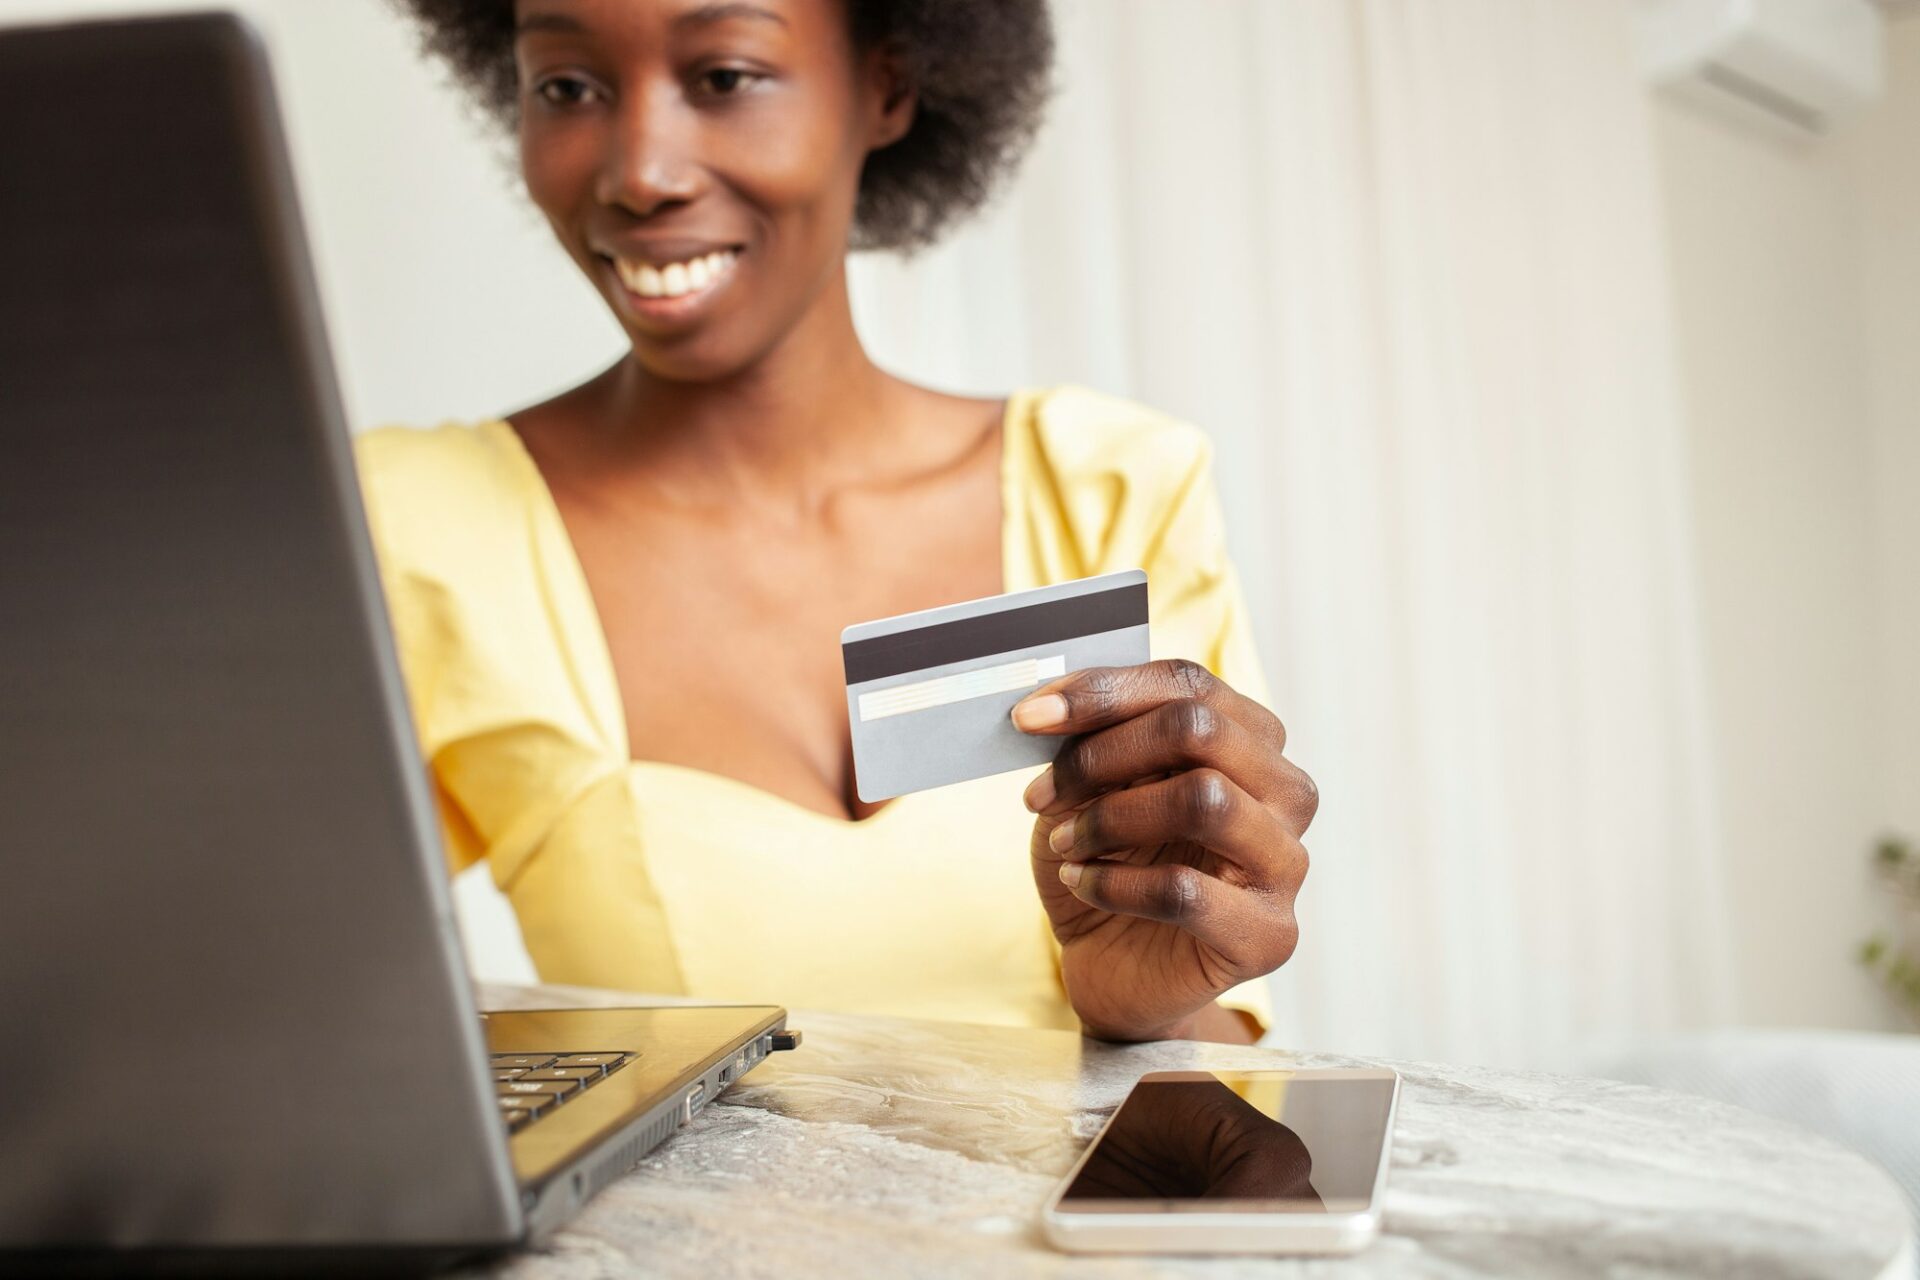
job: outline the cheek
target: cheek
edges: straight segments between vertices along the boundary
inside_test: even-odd
[[[568,229],[577,219],[577,215],[592,199],[596,175],[594,142],[580,126],[560,130],[522,125],[519,135],[520,170],[528,197],[544,213],[564,247],[577,258],[580,251]]]
[[[727,131],[725,140],[715,139],[716,160],[723,151],[727,159],[715,167],[744,198],[786,225],[780,229],[787,234],[804,231],[803,239],[812,240],[816,235],[834,240],[834,249],[842,249],[838,236],[854,203],[863,154],[848,135],[847,118],[852,106],[835,95],[811,95],[804,109],[771,110],[750,126]]]

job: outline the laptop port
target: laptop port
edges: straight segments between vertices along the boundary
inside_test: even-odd
[[[704,1082],[694,1085],[687,1093],[685,1099],[685,1114],[689,1120],[703,1108],[707,1099],[707,1090]]]

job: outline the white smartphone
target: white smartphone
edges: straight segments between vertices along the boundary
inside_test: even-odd
[[[1044,1234],[1058,1248],[1076,1252],[1252,1253],[1351,1253],[1367,1245],[1377,1232],[1399,1085],[1398,1073],[1383,1068],[1243,1072],[1155,1072],[1142,1077],[1062,1182],[1043,1212]]]

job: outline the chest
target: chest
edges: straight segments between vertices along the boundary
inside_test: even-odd
[[[633,758],[683,765],[737,779],[824,814],[859,818],[872,811],[854,796],[839,633],[850,623],[1002,591],[1002,508],[992,476],[966,479],[913,495],[847,499],[815,521],[788,528],[641,503],[561,505],[614,665]]]

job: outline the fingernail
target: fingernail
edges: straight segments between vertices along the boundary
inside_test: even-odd
[[[1053,829],[1048,838],[1049,848],[1056,854],[1066,854],[1073,846],[1076,818],[1070,817]]]
[[[1057,694],[1045,694],[1025,700],[1015,705],[1012,714],[1014,722],[1019,729],[1030,732],[1047,729],[1064,722],[1068,713],[1065,698]]]
[[[1056,796],[1056,790],[1051,768],[1049,767],[1033,780],[1026,789],[1023,798],[1025,805],[1031,812],[1039,813],[1052,803]]]
[[[1072,862],[1065,862],[1060,865],[1058,873],[1060,880],[1070,889],[1075,888],[1081,880],[1084,872],[1083,864]]]

